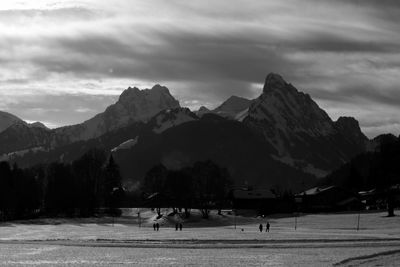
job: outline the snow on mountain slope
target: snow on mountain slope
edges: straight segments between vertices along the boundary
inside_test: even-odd
[[[255,100],[251,104],[248,111],[248,115],[244,118],[243,123],[264,136],[265,140],[275,149],[274,158],[279,159],[285,163],[313,173],[326,173],[334,168],[347,161],[353,156],[365,150],[365,143],[361,142],[355,142],[354,139],[365,137],[357,127],[352,123],[346,122],[335,124],[326,113],[313,101],[309,95],[298,91],[294,86],[288,83],[278,74],[271,73],[266,78],[262,94]],[[355,138],[350,138],[345,135],[351,135]]]
[[[139,136],[137,136],[133,139],[130,139],[122,143],[116,147],[112,149],[111,148],[111,152],[117,152],[118,150],[125,149],[129,149],[135,146],[138,142]]]
[[[175,108],[177,109],[166,110],[162,111],[154,117],[150,123],[154,124],[153,128],[153,132],[158,133],[158,134],[170,128],[181,124],[187,122],[195,120],[198,120],[198,117],[187,108]]]
[[[26,149],[34,147],[43,146],[47,146],[49,142],[51,135],[51,130],[46,128],[38,127],[33,127],[29,124],[23,121],[16,122],[0,133],[0,154],[9,153]]]
[[[249,109],[250,108],[246,108],[246,109],[240,112],[235,115],[234,119],[241,122],[243,121],[245,117],[247,117]]]
[[[135,87],[126,89],[120,96],[118,101],[114,104],[108,107],[105,111],[86,121],[81,124],[59,128],[55,130],[55,136],[52,143],[56,146],[59,142],[62,144],[80,140],[85,140],[97,137],[105,133],[125,126],[133,122],[140,121],[145,122],[161,111],[167,109],[180,108],[179,102],[170,94],[168,88],[157,84],[150,89],[141,90]]]
[[[40,151],[47,151],[45,147],[39,146],[40,147],[35,147],[18,151],[13,152],[1,155],[0,156],[0,161],[7,161],[12,160],[17,157],[21,157],[30,152],[36,153]]]
[[[6,129],[12,125],[17,122],[22,122],[22,120],[16,116],[6,112],[0,111],[0,132],[4,131]]]

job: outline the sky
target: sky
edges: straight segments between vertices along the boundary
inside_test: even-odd
[[[278,73],[300,90],[307,93],[335,120],[340,116],[353,116],[359,121],[364,133],[370,137],[389,132],[400,135],[400,1],[373,0],[288,0],[284,1],[248,0],[111,0],[55,1],[45,0],[25,1],[0,0],[0,110],[12,113],[27,121],[41,121],[50,127],[79,123],[102,111],[117,100],[120,93],[128,87],[150,88],[157,83],[167,86],[183,106],[196,109],[203,105],[213,108],[232,95],[254,98],[261,94],[265,76],[271,72]]]

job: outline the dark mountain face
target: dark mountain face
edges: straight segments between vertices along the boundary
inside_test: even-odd
[[[280,76],[276,74],[269,74],[266,79],[262,94],[250,106],[248,114],[243,123],[264,137],[265,141],[269,143],[273,148],[272,156],[278,160],[292,166],[298,167],[307,172],[322,176],[350,159],[357,154],[365,150],[365,137],[361,132],[355,119],[343,118],[335,124],[323,110],[308,95],[298,91],[293,85],[289,84]]]
[[[195,110],[195,114],[199,117],[201,117],[206,114],[212,113],[212,111],[206,107],[205,106],[201,106],[196,112]]]
[[[383,192],[392,186],[400,184],[400,167],[399,163],[400,159],[400,138],[387,134],[374,138],[378,145],[376,151],[369,151],[356,156],[349,162],[345,164],[320,181],[318,182],[323,185],[338,185],[349,189],[355,192],[364,191],[368,191],[373,189],[377,192]]]
[[[269,186],[281,186],[287,188],[300,189],[303,184],[309,185],[314,181],[312,177],[275,160],[270,157],[271,147],[249,129],[239,122],[228,120],[212,114],[206,114],[199,120],[191,121],[169,129],[160,134],[139,136],[139,141],[132,149],[120,150],[115,154],[115,158],[121,167],[122,175],[140,180],[150,168],[157,164],[161,163],[170,169],[178,169],[189,166],[198,161],[211,160],[228,169],[233,179],[236,184],[245,184]]]
[[[77,142],[48,151],[32,151],[14,159],[21,166],[29,166],[37,163],[50,162],[57,160],[68,162],[78,158],[91,148],[101,148],[107,151],[113,151],[114,158],[120,167],[121,173],[126,184],[130,184],[141,181],[148,170],[157,164],[161,163],[171,169],[177,169],[191,165],[195,162],[211,159],[221,166],[228,168],[235,184],[259,185],[272,187],[289,188],[296,190],[300,190],[315,182],[314,177],[277,161],[270,157],[272,148],[259,136],[239,122],[222,118],[213,114],[207,114],[200,119],[187,122],[158,133],[154,132],[154,125],[152,121],[146,124],[142,123],[135,123],[129,126],[116,130],[94,139]]]
[[[367,137],[363,134],[360,128],[359,123],[355,118],[351,117],[339,117],[339,118],[334,124],[337,130],[351,142],[358,146],[362,147],[367,145],[369,141]]]
[[[214,113],[227,118],[235,119],[239,113],[244,112],[248,109],[251,103],[251,100],[245,98],[234,96],[232,96],[229,98],[218,107],[212,111],[214,112]]]
[[[149,90],[130,88],[124,91],[117,103],[111,106],[104,112],[81,124],[51,130],[41,127],[12,127],[0,134],[0,144],[8,143],[8,146],[2,146],[2,153],[21,150],[8,156],[10,160],[18,162],[22,166],[28,166],[38,163],[49,162],[57,160],[67,162],[75,160],[91,148],[100,148],[113,153],[127,183],[140,181],[148,170],[155,165],[161,163],[172,169],[176,169],[188,166],[197,161],[212,160],[229,170],[236,184],[251,184],[269,186],[279,186],[295,189],[299,189],[313,181],[312,175],[322,176],[346,162],[359,153],[365,151],[367,139],[362,133],[357,121],[353,118],[343,117],[334,122],[329,117],[308,95],[298,91],[294,86],[284,81],[282,77],[276,74],[269,74],[266,79],[262,94],[257,99],[250,101],[234,97],[222,104],[220,110],[236,112],[249,105],[241,114],[243,120],[233,120],[219,116],[213,112],[203,114],[201,118],[186,108],[181,108],[165,87],[156,86]]]
[[[381,150],[382,146],[384,146],[392,144],[396,142],[398,138],[392,134],[383,134],[378,136],[377,136],[371,140],[368,144],[368,149],[366,149],[370,152],[378,152]]]
[[[149,124],[152,128],[154,133],[160,133],[168,129],[190,121],[198,120],[200,118],[196,114],[192,112],[187,108],[177,108],[171,109],[164,110],[155,115],[150,121]]]
[[[22,120],[14,115],[11,114],[6,112],[0,111],[0,133],[15,123],[20,122],[22,122]]]
[[[51,133],[49,129],[41,127],[32,126],[24,122],[15,123],[2,132],[0,134],[0,155],[14,151],[21,151],[28,148],[43,150],[47,147],[50,137]],[[7,160],[7,157],[3,157],[2,160]]]

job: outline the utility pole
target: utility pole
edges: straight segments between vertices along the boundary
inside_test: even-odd
[[[297,230],[297,213],[295,213],[295,230]]]
[[[357,231],[359,231],[360,219],[360,212],[359,210],[357,221]]]
[[[141,228],[141,221],[140,208],[138,211],[138,227]]]
[[[234,210],[234,229],[236,229],[236,210]]]

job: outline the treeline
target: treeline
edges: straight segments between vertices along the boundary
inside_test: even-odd
[[[400,206],[398,198],[399,194],[400,174],[400,139],[390,134],[382,136],[378,139],[379,145],[374,152],[370,152],[364,153],[356,157],[321,181],[322,184],[335,185],[341,186],[355,192],[370,190],[374,190],[375,194],[379,195],[386,201],[388,210],[388,216],[394,216],[394,208]]]
[[[161,164],[155,166],[149,170],[142,181],[139,189],[135,192],[125,192],[123,188],[119,168],[111,155],[107,155],[103,150],[92,149],[78,159],[70,163],[56,162],[38,165],[24,169],[19,168],[16,164],[11,165],[7,162],[0,162],[0,220],[7,220],[32,218],[40,215],[53,217],[58,216],[72,217],[76,216],[83,217],[92,216],[100,213],[104,214],[119,215],[121,205],[132,206],[146,206],[156,208],[159,214],[162,207],[172,207],[175,211],[184,210],[187,217],[191,216],[189,211],[194,208],[199,209],[205,218],[208,217],[210,209],[219,209],[230,206],[228,192],[231,183],[228,171],[211,161],[195,162],[193,166],[177,170],[169,170]],[[137,198],[138,194],[142,197]]]
[[[37,215],[58,216],[91,216],[98,212],[100,208],[105,208],[105,212],[112,213],[118,213],[118,207],[123,195],[123,191],[119,169],[112,156],[107,157],[106,153],[101,150],[93,149],[71,163],[64,163],[56,162],[46,165],[39,165],[31,168],[23,169],[19,168],[15,163],[12,167],[8,162],[0,162],[0,219],[5,220],[24,218],[30,218]]]
[[[144,198],[147,202],[146,204],[156,209],[159,215],[161,207],[172,207],[174,211],[184,210],[186,217],[190,217],[190,209],[195,208],[200,210],[204,218],[208,218],[209,212],[211,208],[220,209],[229,205],[228,200],[228,190],[231,183],[229,174],[227,169],[221,167],[211,161],[196,162],[192,167],[184,168],[180,170],[169,170],[161,164],[154,167],[148,171],[143,181],[141,189]]]
[[[396,184],[400,184],[400,139],[390,135],[381,136],[379,141],[380,143],[375,152],[370,152],[364,153],[356,157],[346,164],[337,170],[333,172],[320,182],[322,185],[335,185],[344,187],[355,192],[373,189],[383,191]]]

